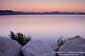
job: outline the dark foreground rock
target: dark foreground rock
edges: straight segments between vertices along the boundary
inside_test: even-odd
[[[85,56],[85,39],[84,39],[80,37],[76,37],[68,39],[64,45],[65,46],[61,46],[63,47],[58,51],[61,52],[65,52],[63,53],[64,55],[59,54],[61,55],[59,56],[67,56],[65,55],[70,56]],[[66,53],[67,53],[67,54],[66,55]],[[69,53],[69,54],[68,55],[68,53]]]
[[[0,56],[19,56],[20,53],[21,45],[19,45],[15,40],[7,39],[9,38],[0,37]]]
[[[25,45],[22,49],[22,51],[24,55],[25,56],[54,56],[55,54],[51,52],[53,52],[53,48],[47,43],[42,41],[30,41],[29,43]]]

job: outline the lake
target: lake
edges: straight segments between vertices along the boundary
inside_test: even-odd
[[[3,36],[7,36],[9,35],[9,31],[11,30],[15,32],[22,32],[26,34],[30,34],[28,35],[32,36],[33,39],[54,39],[58,38],[62,36],[66,38],[71,37],[77,35],[81,35],[79,36],[85,37],[85,15],[7,15],[5,16],[0,16],[0,35]]]

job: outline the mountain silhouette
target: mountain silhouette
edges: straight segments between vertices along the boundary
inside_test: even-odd
[[[85,12],[60,12],[56,11],[48,12],[23,12],[10,10],[0,10],[0,15],[33,15],[37,14],[41,15],[46,14],[53,14],[58,15],[56,14],[61,15],[85,15]]]

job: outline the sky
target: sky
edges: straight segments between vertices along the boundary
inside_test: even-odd
[[[10,10],[23,11],[42,11],[40,12],[45,11],[80,11],[85,12],[85,0],[0,0],[0,10]]]

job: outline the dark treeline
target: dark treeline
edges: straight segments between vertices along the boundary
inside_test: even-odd
[[[37,14],[42,15],[46,14],[44,15],[48,14],[47,15],[49,14],[50,16],[51,14],[56,15],[85,15],[85,12],[60,12],[56,11],[48,12],[23,12],[10,10],[0,10],[0,15],[39,15]]]

